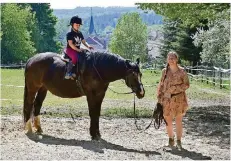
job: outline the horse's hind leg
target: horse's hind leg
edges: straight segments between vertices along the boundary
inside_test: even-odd
[[[25,127],[26,133],[32,133],[31,117],[33,108],[34,99],[37,92],[37,90],[35,89],[28,89],[28,87],[25,83],[24,92],[24,101],[23,114]]]
[[[34,104],[34,122],[35,132],[37,133],[41,133],[43,132],[41,127],[40,120],[40,112],[42,105],[43,102],[45,98],[47,93],[47,89],[45,87],[41,87],[38,92],[35,99]]]

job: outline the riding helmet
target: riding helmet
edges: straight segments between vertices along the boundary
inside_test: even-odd
[[[74,23],[82,25],[82,19],[77,16],[73,16],[70,21],[70,25],[74,24]]]

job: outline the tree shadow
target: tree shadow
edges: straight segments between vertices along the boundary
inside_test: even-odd
[[[206,107],[194,107],[189,110],[186,114],[184,122],[185,124],[186,133],[191,135],[198,136],[203,136],[208,138],[211,140],[208,144],[214,144],[222,148],[230,148],[230,107],[228,106],[210,106]]]
[[[139,153],[147,155],[162,155],[158,152],[154,151],[144,151],[133,149],[122,147],[124,146],[114,144],[107,141],[103,139],[101,139],[98,141],[84,140],[68,139],[53,137],[55,136],[45,135],[43,134],[41,139],[38,138],[39,135],[31,134],[33,135],[27,135],[29,139],[34,140],[32,141],[39,142],[45,144],[54,145],[58,145],[75,146],[79,146],[85,149],[96,152],[100,153],[104,153],[104,150],[102,149],[109,149],[113,150],[130,152]]]

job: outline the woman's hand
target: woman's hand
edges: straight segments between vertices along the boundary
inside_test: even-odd
[[[171,94],[169,92],[165,92],[164,95],[165,98],[171,98]]]

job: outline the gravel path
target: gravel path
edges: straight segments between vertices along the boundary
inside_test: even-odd
[[[100,122],[100,127],[102,138],[100,141],[91,141],[89,133],[89,117],[84,117],[76,118],[76,124],[72,119],[56,118],[42,118],[41,122],[44,133],[42,136],[34,135],[29,136],[25,135],[22,129],[22,118],[19,116],[2,116],[1,121],[1,159],[8,159],[12,160],[19,159],[50,159],[76,159],[80,160],[85,159],[126,159],[163,160],[191,159],[196,160],[208,160],[213,159],[230,160],[230,110],[229,106],[211,106],[207,107],[193,108],[186,114],[183,121],[184,125],[184,130],[182,142],[184,150],[180,151],[174,149],[170,151],[166,150],[163,146],[167,143],[168,139],[163,124],[158,131],[152,127],[145,131],[141,131],[137,130],[133,119],[121,118],[111,118],[101,117]],[[142,119],[138,121],[139,126],[144,127],[150,122],[150,119]]]

